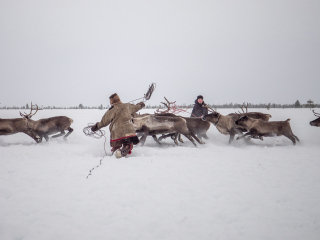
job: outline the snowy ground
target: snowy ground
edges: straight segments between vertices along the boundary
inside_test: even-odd
[[[136,146],[130,158],[116,159],[112,157],[105,157],[102,161],[102,165],[92,171],[92,175],[86,178],[90,169],[98,165],[104,154],[104,141],[86,137],[81,130],[90,122],[98,122],[106,111],[96,110],[44,110],[37,113],[33,119],[64,115],[72,118],[74,131],[69,137],[68,142],[58,139],[37,144],[25,134],[0,137],[0,240],[18,239],[29,240],[86,239],[133,240],[170,239],[174,240],[235,239],[255,240],[294,239],[313,240],[320,238],[320,128],[310,127],[309,122],[315,118],[309,109],[261,109],[262,112],[273,114],[272,121],[291,119],[291,126],[294,133],[302,141],[295,146],[285,137],[265,138],[265,140],[237,141],[229,145],[227,136],[221,135],[212,124],[208,132],[209,138],[204,145],[195,148],[189,141],[176,147],[171,139],[166,139],[160,147],[149,137],[144,147]],[[0,118],[17,118],[20,114],[15,110],[0,110]],[[231,113],[233,109],[220,109],[221,114]],[[110,151],[109,142],[105,148]]]

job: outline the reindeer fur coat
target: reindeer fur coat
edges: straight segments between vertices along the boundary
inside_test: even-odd
[[[139,103],[136,105],[128,103],[123,103],[119,102],[114,103],[112,107],[108,110],[102,118],[101,122],[98,122],[98,129],[108,126],[110,124],[109,128],[110,132],[110,143],[111,147],[116,147],[120,145],[121,147],[121,140],[127,138],[136,137],[136,133],[131,119],[132,118],[131,114],[140,110],[144,106]]]

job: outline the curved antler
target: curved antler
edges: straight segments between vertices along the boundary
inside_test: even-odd
[[[320,114],[315,112],[313,109],[312,111],[316,117],[320,117]]]
[[[31,104],[30,113],[28,114],[24,112],[24,113],[23,115],[20,111],[20,114],[21,116],[26,118],[29,119],[36,114],[38,110],[39,110],[38,105],[35,104],[35,105],[32,104],[32,101]],[[33,106],[37,106],[36,107],[36,112],[34,113],[32,113],[33,109],[34,111]]]
[[[215,110],[211,108],[206,105],[205,106],[203,106],[207,108],[209,112],[217,112]]]

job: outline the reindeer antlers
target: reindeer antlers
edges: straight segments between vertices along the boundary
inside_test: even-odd
[[[174,106],[175,102],[169,102],[167,98],[165,97],[164,97],[167,103],[161,102],[163,104],[167,107],[167,109],[163,111],[160,111],[159,109],[155,112],[162,113],[166,113],[170,111],[171,109],[171,104],[173,104]]]
[[[320,117],[320,114],[315,112],[313,109],[312,111],[316,117]]]
[[[39,109],[37,105],[35,105],[37,104],[33,105],[31,101],[31,104],[30,113],[28,114],[24,112],[24,113],[23,115],[20,111],[20,114],[21,116],[26,118],[29,119],[36,114]],[[36,107],[36,112],[32,114],[33,109],[34,111],[33,106],[37,106]]]
[[[216,111],[215,110],[211,108],[206,105],[205,106],[203,106],[207,108],[209,112],[211,112],[215,113]]]
[[[169,111],[171,107],[171,102],[168,101],[166,97],[164,97],[168,104],[161,102],[163,104],[168,108],[167,111]]]
[[[248,108],[249,104],[247,101],[247,105],[245,105],[245,101],[242,105],[243,106],[238,105],[241,109],[243,113],[247,113],[248,113]],[[244,112],[244,109],[243,108],[247,109],[246,110],[246,112]],[[241,114],[241,113],[239,110],[238,112]]]
[[[238,105],[239,107],[239,109],[240,107],[243,113],[247,113],[248,113],[248,106],[250,105],[247,101],[247,105],[245,105],[245,101],[242,105],[243,106]],[[237,115],[238,113],[241,114],[241,113],[242,112],[238,111]],[[244,110],[245,107],[246,111],[246,112]]]

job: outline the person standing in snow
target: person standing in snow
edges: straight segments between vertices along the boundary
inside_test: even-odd
[[[195,101],[195,103],[190,117],[201,117],[207,114],[208,114],[208,107],[207,109],[206,105],[203,100],[203,96],[201,95],[199,95]]]
[[[115,93],[109,97],[111,106],[108,111],[104,115],[101,121],[96,123],[91,129],[94,132],[100,129],[109,125],[110,135],[110,146],[112,147],[111,151],[115,153],[117,158],[120,158],[132,153],[133,145],[139,144],[139,140],[137,136],[131,119],[132,117],[131,115],[136,112],[143,108],[146,105],[142,102],[135,105],[128,103],[122,103],[119,96]]]

